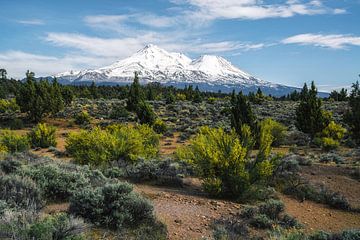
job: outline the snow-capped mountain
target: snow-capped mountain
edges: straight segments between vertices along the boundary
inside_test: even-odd
[[[158,82],[169,85],[182,86],[191,84],[199,86],[199,89],[232,91],[232,89],[242,90],[246,92],[254,91],[260,86],[265,93],[277,95],[281,95],[294,90],[294,88],[268,82],[259,79],[241,70],[222,57],[209,55],[204,55],[197,59],[193,60],[183,54],[168,52],[154,45],[147,45],[146,47],[131,56],[127,58],[116,62],[108,66],[92,70],[72,71],[57,74],[54,77],[58,78],[61,83],[82,84],[94,81],[98,84],[124,84],[132,82],[135,71],[139,73],[140,82],[145,83],[154,82]]]

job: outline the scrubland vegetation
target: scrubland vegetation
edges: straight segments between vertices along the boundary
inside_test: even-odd
[[[360,205],[345,192],[338,191],[330,184],[318,184],[312,166],[325,167],[336,164],[339,172],[344,172],[356,182],[359,178],[359,152],[360,95],[359,84],[355,83],[349,96],[344,91],[331,93],[329,100],[318,99],[315,84],[281,98],[265,97],[260,90],[248,96],[241,94],[205,93],[192,86],[180,89],[152,84],[140,86],[137,74],[132,86],[63,86],[54,81],[36,80],[34,73],[28,72],[25,84],[2,78],[0,83],[1,91],[0,110],[3,128],[0,135],[0,239],[100,239],[95,236],[98,231],[108,233],[109,239],[167,239],[166,220],[158,218],[153,203],[137,190],[138,184],[152,184],[179,189],[185,188],[187,179],[199,179],[201,188],[191,193],[213,201],[222,200],[242,204],[236,213],[222,215],[211,222],[212,239],[360,239],[360,231],[348,229],[335,233],[308,231],[306,225],[287,213],[287,207],[281,200],[281,196],[287,195],[298,201],[312,201],[335,210],[356,214],[360,213]],[[161,151],[167,143],[163,139],[174,138],[177,134],[175,151],[165,154]],[[55,213],[48,213],[45,209],[55,204],[65,204],[67,208]],[[67,123],[55,127],[52,123],[56,119],[66,119]],[[48,157],[49,152],[53,153],[53,158]]]

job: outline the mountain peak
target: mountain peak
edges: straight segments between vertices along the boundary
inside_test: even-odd
[[[213,55],[204,55],[194,60],[191,59],[184,54],[169,52],[153,44],[148,44],[145,47],[129,57],[118,61],[108,66],[92,70],[85,70],[78,72],[66,72],[55,76],[61,78],[74,82],[85,82],[89,80],[100,82],[107,82],[116,83],[131,82],[135,71],[138,72],[140,77],[143,82],[178,83],[195,84],[206,84],[228,86],[249,86],[253,85],[260,86],[270,85],[271,83],[260,80],[241,70],[222,57]]]
[[[165,50],[161,48],[156,45],[152,44],[149,44],[147,45],[143,48],[138,51],[138,53],[142,53],[155,52],[164,52],[162,53],[166,52],[167,53],[167,51],[165,51]]]

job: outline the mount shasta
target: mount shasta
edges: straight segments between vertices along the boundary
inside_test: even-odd
[[[241,90],[245,93],[256,90],[260,87],[264,93],[280,96],[291,92],[297,88],[287,86],[273,83],[261,80],[241,70],[222,57],[210,55],[204,55],[197,59],[193,60],[183,54],[168,52],[154,45],[147,45],[146,47],[129,57],[105,67],[90,70],[72,71],[56,74],[55,76],[62,84],[86,84],[93,81],[97,84],[101,85],[130,84],[133,80],[135,71],[139,73],[140,82],[145,84],[152,82],[158,82],[165,85],[171,85],[177,87],[183,87],[186,85],[191,85],[198,86],[201,90],[230,92],[234,89],[237,91]]]

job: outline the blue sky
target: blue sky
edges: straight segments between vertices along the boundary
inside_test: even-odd
[[[10,77],[22,78],[27,69],[34,71],[38,76],[44,76],[64,71],[100,67],[126,57],[150,43],[155,44],[169,51],[182,52],[193,58],[206,54],[222,55],[239,68],[265,80],[300,87],[304,82],[315,81],[321,90],[328,90],[350,85],[357,80],[360,72],[360,0],[135,0],[68,0],[54,1],[32,0],[0,0],[0,68],[6,68]]]

